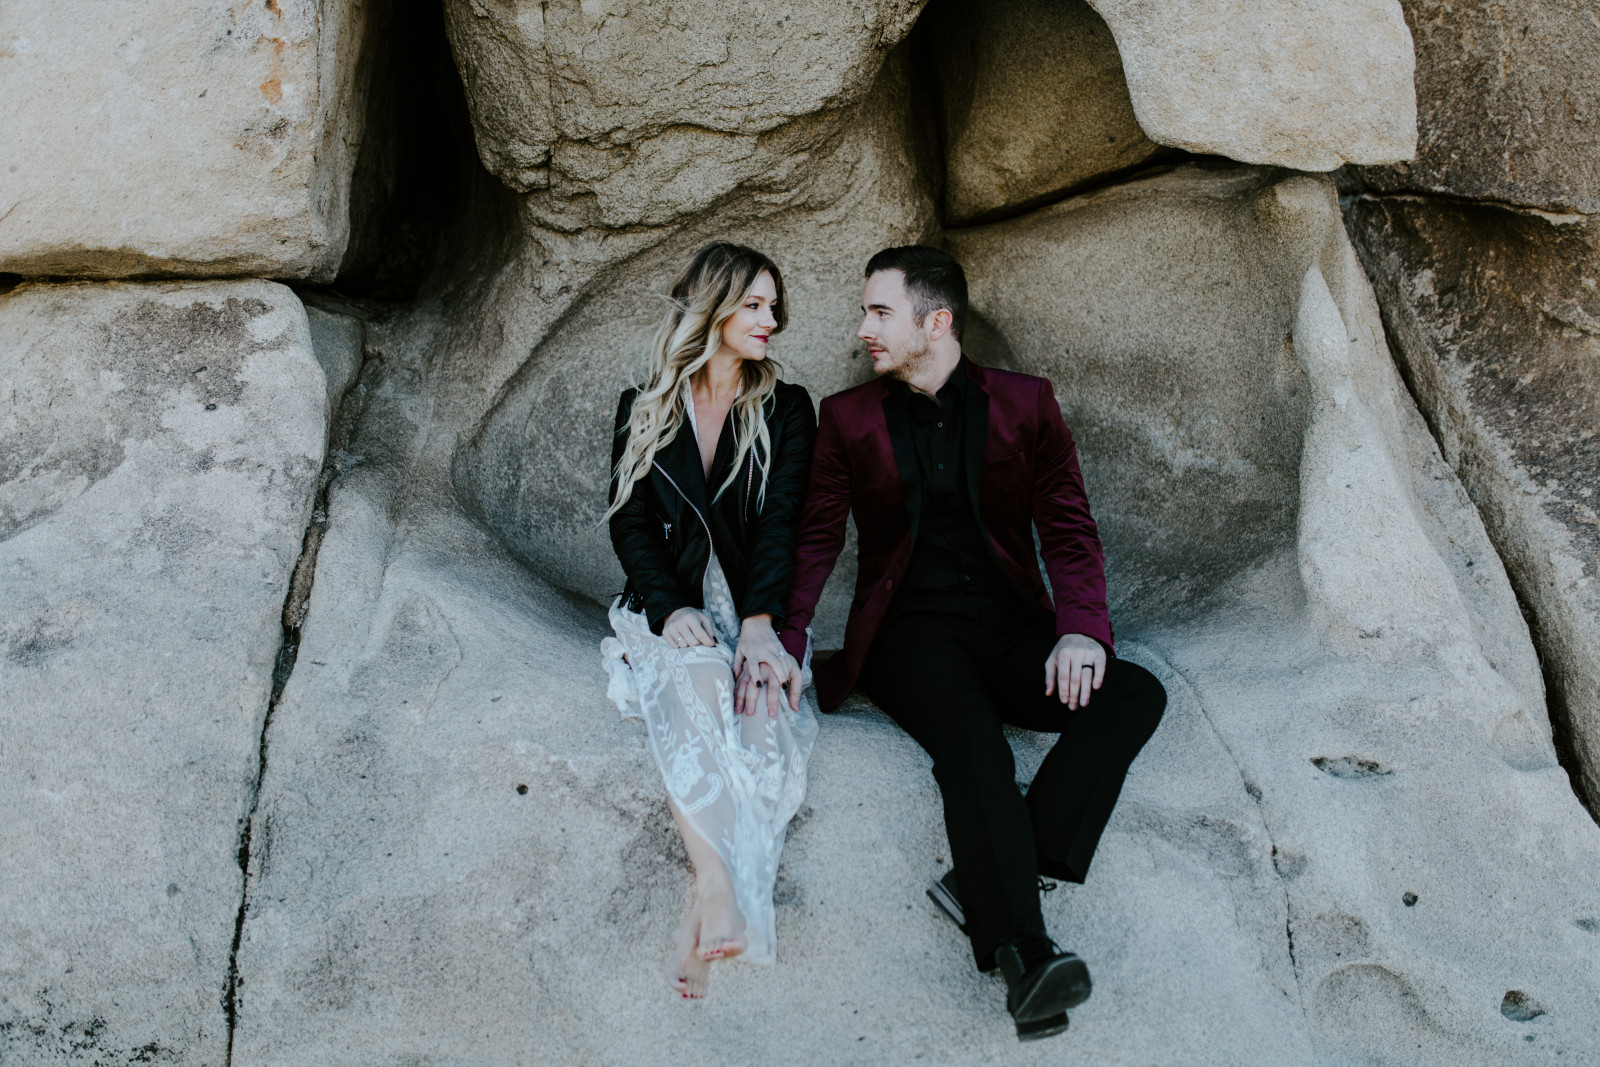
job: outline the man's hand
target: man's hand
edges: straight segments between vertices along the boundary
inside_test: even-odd
[[[675,647],[684,648],[695,646],[716,646],[716,639],[710,619],[700,610],[687,606],[675,610],[668,617],[663,627],[662,637]]]
[[[1107,658],[1104,647],[1095,639],[1079,634],[1067,634],[1058,639],[1045,665],[1045,695],[1058,694],[1061,702],[1074,710],[1089,703],[1091,691],[1101,688],[1105,673]]]
[[[747,660],[736,681],[736,712],[745,715],[756,715],[764,705],[769,717],[775,717],[784,704],[784,691],[787,687],[787,702],[791,710],[798,711],[801,693],[801,671],[794,659],[784,652],[787,682],[782,681],[769,663],[759,663],[753,659]]]

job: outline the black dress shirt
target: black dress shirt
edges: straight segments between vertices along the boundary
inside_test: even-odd
[[[906,404],[917,458],[920,499],[917,540],[890,610],[893,615],[912,608],[956,609],[973,602],[969,598],[1010,603],[1017,596],[992,555],[966,490],[968,477],[981,479],[982,471],[969,472],[964,469],[967,380],[960,364],[934,399],[900,384],[901,400]]]

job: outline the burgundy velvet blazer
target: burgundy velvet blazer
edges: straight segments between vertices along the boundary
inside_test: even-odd
[[[963,358],[966,376],[966,466],[973,507],[999,564],[1025,596],[1054,614],[1057,635],[1084,634],[1112,649],[1112,633],[1107,612],[1103,552],[1084,487],[1074,444],[1048,379],[980,367]],[[801,657],[818,598],[844,544],[847,516],[853,513],[859,540],[859,569],[842,651],[817,668],[815,675],[820,707],[831,712],[853,689],[911,553],[920,506],[913,435],[904,403],[893,396],[894,382],[881,378],[824,399],[796,547],[796,565],[781,639],[791,654]],[[1041,578],[1035,554],[1034,526],[1054,596],[1053,606]]]

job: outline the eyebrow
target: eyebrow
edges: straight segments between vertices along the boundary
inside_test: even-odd
[[[863,311],[882,309],[892,311],[892,307],[888,305],[880,303],[876,303],[871,305],[862,307]]]

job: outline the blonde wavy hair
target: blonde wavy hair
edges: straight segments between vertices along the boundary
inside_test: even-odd
[[[773,313],[777,324],[774,334],[783,330],[788,320],[783,276],[771,259],[754,249],[726,242],[715,242],[699,249],[675,281],[667,299],[669,307],[654,334],[649,352],[650,384],[638,390],[626,429],[627,441],[614,472],[618,492],[601,520],[603,524],[630,499],[634,484],[647,475],[658,451],[672,441],[687,421],[682,384],[708,364],[721,345],[723,327],[736,312],[763,271],[771,275],[777,294]],[[769,358],[742,361],[741,392],[731,411],[735,430],[735,458],[728,477],[718,488],[714,500],[734,483],[752,450],[761,475],[758,502],[763,502],[771,459],[771,443],[763,412],[776,386],[781,367]]]

